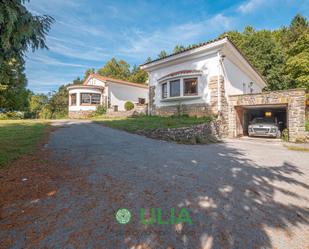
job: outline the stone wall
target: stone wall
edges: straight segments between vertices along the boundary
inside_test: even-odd
[[[221,123],[221,132],[223,136],[227,136],[228,134],[228,103],[225,90],[225,84],[224,77],[222,76],[212,76],[214,77],[210,77],[208,85],[210,92],[211,97],[210,98],[210,109],[211,113],[217,115]],[[218,80],[219,82],[219,94],[218,91]]]
[[[239,107],[253,106],[257,105],[261,106],[266,105],[287,105],[287,122],[289,134],[290,141],[295,141],[299,137],[305,135],[305,107],[306,109],[305,100],[305,89],[291,89],[289,90],[275,91],[256,94],[233,95],[228,97],[228,101],[229,105],[228,110],[228,132],[229,136],[234,137],[238,135],[236,134],[237,128],[237,114],[236,109]]]
[[[135,105],[134,109],[133,109],[129,111],[119,111],[115,112],[113,108],[108,108],[106,114],[104,114],[104,116],[113,117],[128,117],[136,115],[146,115],[148,111],[148,105],[146,104],[144,105]],[[69,118],[76,119],[82,119],[89,118],[89,116],[95,111],[70,111],[69,114]]]
[[[155,115],[155,110],[156,108],[154,103],[155,99],[155,88],[157,87],[153,86],[150,86],[149,89],[149,101],[148,106],[149,104],[148,108],[150,116],[151,115]]]
[[[79,119],[88,118],[89,116],[93,111],[69,111],[69,118],[74,119]]]
[[[158,107],[153,111],[152,112],[153,115],[165,116],[180,115],[198,116],[197,117],[212,115],[213,114],[210,109],[210,106],[207,104],[192,104],[186,105],[188,104],[182,104],[181,101],[178,105],[168,106]]]
[[[139,134],[144,135],[151,138],[160,139],[170,141],[175,141],[179,143],[185,143],[189,144],[204,143],[216,142],[220,140],[221,136],[220,129],[220,125],[221,125],[220,121],[212,121],[208,123],[188,127],[174,128],[162,128],[150,130],[141,130],[136,132]]]

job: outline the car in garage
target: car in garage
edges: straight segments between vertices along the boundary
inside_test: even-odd
[[[275,137],[280,138],[281,133],[279,127],[279,125],[274,117],[255,117],[250,123],[248,127],[248,135],[251,136],[256,136],[271,137]]]

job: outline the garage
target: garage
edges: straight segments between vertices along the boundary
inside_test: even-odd
[[[266,126],[273,125],[277,125],[279,132],[278,130],[277,136],[280,136],[283,130],[288,127],[287,120],[287,105],[262,105],[258,106],[239,106],[235,107],[237,114],[237,120],[238,120],[236,128],[238,132],[238,136],[249,136],[248,129],[251,124],[254,128],[250,129],[252,136],[260,136],[269,135],[269,129],[264,127],[266,123]]]
[[[281,133],[283,129],[287,129],[287,132],[289,141],[295,141],[300,137],[305,135],[306,92],[306,89],[291,89],[285,90],[250,94],[232,95],[228,95],[228,110],[227,115],[228,137],[236,137],[248,135],[248,127],[251,121],[251,124],[255,118],[259,118],[268,117],[273,119],[278,125]]]

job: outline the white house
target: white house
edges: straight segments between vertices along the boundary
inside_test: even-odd
[[[180,104],[192,109],[195,114],[199,112],[195,107],[206,107],[200,110],[201,114],[207,111],[211,112],[215,108],[220,111],[221,100],[223,96],[218,91],[220,88],[220,81],[224,82],[224,88],[226,96],[233,94],[258,93],[266,86],[266,82],[232,43],[226,37],[198,45],[193,48],[141,65],[141,68],[147,71],[149,75],[150,98],[149,109],[150,113],[167,114],[175,112],[175,106]]]
[[[115,111],[126,111],[124,106],[127,101],[131,101],[136,105],[145,105],[148,101],[148,86],[144,84],[140,84],[126,81],[122,80],[105,77],[95,74],[91,74],[85,81],[83,85],[73,85],[68,87],[69,95],[69,116],[73,118],[85,116],[94,111],[95,111],[98,105],[107,105],[111,109]]]
[[[147,70],[149,78],[149,97],[148,112],[153,115],[163,115],[184,114],[200,116],[207,115],[217,115],[221,123],[220,127],[223,135],[232,137],[246,135],[248,131],[248,125],[254,117],[271,115],[282,124],[282,129],[288,128],[290,138],[294,139],[304,133],[305,121],[305,89],[294,89],[282,91],[262,92],[262,89],[266,86],[266,82],[240,51],[227,37],[217,39],[200,44],[180,52],[141,65],[141,69]]]

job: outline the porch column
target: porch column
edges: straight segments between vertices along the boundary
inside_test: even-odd
[[[76,95],[76,106],[80,106],[80,100],[81,98],[80,97],[81,93],[79,92],[77,92]]]

